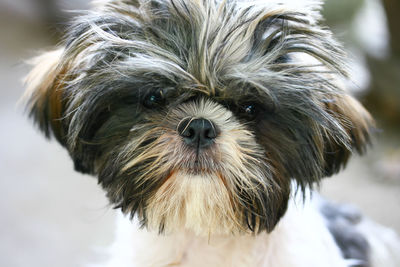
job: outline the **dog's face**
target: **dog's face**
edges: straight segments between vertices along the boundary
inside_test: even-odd
[[[275,1],[256,2],[159,0],[150,1],[116,0],[100,2],[95,10],[76,19],[66,36],[63,46],[40,57],[28,80],[31,114],[48,137],[52,133],[68,150],[78,171],[96,175],[112,203],[127,213],[138,216],[145,227],[167,232],[187,228],[199,234],[271,231],[286,211],[292,180],[303,189],[336,172],[346,163],[352,151],[362,152],[369,139],[370,117],[358,102],[341,89],[339,78],[344,72],[344,58],[339,45],[332,39],[329,31],[318,26],[318,3],[295,6],[296,1],[285,4]]]

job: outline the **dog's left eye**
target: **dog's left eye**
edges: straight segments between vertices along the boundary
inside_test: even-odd
[[[246,104],[242,106],[241,107],[241,113],[245,116],[249,118],[253,118],[257,115],[258,111],[257,105],[255,104],[249,103],[251,104]]]
[[[147,108],[156,108],[165,104],[165,99],[164,94],[162,90],[157,90],[159,91],[153,92],[151,93],[146,96],[143,102],[143,105]]]

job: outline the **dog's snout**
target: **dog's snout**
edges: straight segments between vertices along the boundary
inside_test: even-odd
[[[207,147],[213,143],[218,134],[218,131],[214,123],[208,119],[200,118],[192,119],[194,118],[188,118],[181,122],[178,128],[178,133],[183,137],[185,144],[198,148],[203,148]]]

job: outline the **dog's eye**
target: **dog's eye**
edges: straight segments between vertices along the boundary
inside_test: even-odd
[[[156,108],[161,106],[165,104],[165,98],[162,90],[157,90],[159,91],[153,92],[151,93],[146,96],[143,102],[143,105],[147,108]]]
[[[241,113],[245,116],[249,118],[253,118],[257,115],[258,111],[257,105],[255,104],[246,104],[242,106],[241,107]]]

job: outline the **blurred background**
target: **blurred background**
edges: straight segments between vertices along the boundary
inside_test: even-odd
[[[17,103],[24,90],[22,80],[29,70],[26,60],[57,43],[63,30],[75,13],[70,11],[86,9],[90,4],[84,0],[0,0],[0,171],[0,266],[9,267],[62,267],[81,266],[89,262],[102,261],[102,248],[111,243],[113,236],[115,211],[109,207],[102,191],[94,178],[76,173],[66,152],[57,143],[47,141],[34,128],[21,107]],[[322,194],[340,203],[350,202],[357,206],[369,217],[400,232],[400,40],[400,0],[327,0],[323,11],[326,22],[345,45],[352,60],[352,81],[349,86],[353,92],[371,112],[376,119],[380,129],[373,146],[365,157],[355,157],[341,174],[325,180],[321,187]]]

